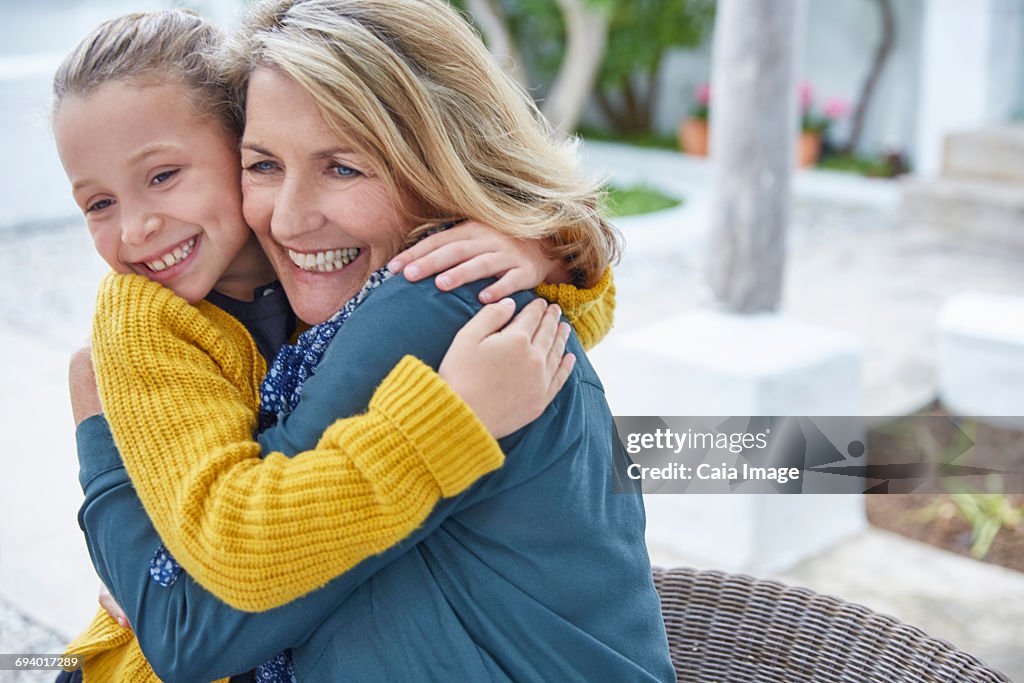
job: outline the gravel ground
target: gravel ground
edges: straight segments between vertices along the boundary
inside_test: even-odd
[[[61,653],[69,638],[39,625],[0,597],[0,653],[11,654],[24,654],[53,655]],[[8,671],[0,670],[0,683],[37,683],[54,681],[57,671]]]
[[[106,268],[94,251],[88,232],[81,220],[71,220],[9,227],[0,227],[0,328],[19,331],[53,347],[69,351],[81,345],[87,338],[97,283]]]

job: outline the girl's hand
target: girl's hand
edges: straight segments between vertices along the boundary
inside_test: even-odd
[[[132,629],[125,613],[105,586],[101,585],[99,593],[99,603],[122,628]]]
[[[478,222],[470,221],[426,238],[396,256],[387,266],[393,273],[403,272],[409,281],[415,281],[440,273],[435,281],[440,290],[449,291],[465,284],[488,277],[497,277],[498,281],[483,290],[478,297],[482,303],[490,303],[515,292],[531,289],[544,282],[555,284],[569,282],[570,278],[561,261],[552,259],[545,253],[545,240],[515,238]]]
[[[574,354],[563,354],[570,331],[568,323],[560,323],[560,311],[557,305],[549,305],[542,299],[533,300],[509,323],[515,310],[514,302],[509,298],[481,309],[456,335],[440,366],[439,374],[471,408],[492,435],[498,438],[511,434],[539,417],[565,383],[575,363]]]
[[[76,426],[89,417],[103,413],[102,408],[98,395],[90,348],[84,347],[73,353],[69,363],[69,391],[73,416]]]

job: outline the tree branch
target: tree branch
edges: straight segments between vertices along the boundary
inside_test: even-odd
[[[566,32],[566,43],[565,56],[542,110],[554,127],[567,132],[575,128],[588,98],[592,91],[606,47],[609,20],[607,12],[601,8],[589,7],[581,0],[556,0],[565,20]]]
[[[510,32],[506,15],[497,0],[466,0],[466,6],[472,14],[476,23],[480,28],[486,40],[490,51],[517,83],[525,89],[529,89],[526,67],[517,45]]]
[[[882,26],[882,38],[877,48],[870,68],[861,90],[853,119],[850,136],[842,151],[852,153],[859,142],[862,133],[867,111],[889,55],[895,43],[895,19],[891,0],[876,0],[881,14]]]

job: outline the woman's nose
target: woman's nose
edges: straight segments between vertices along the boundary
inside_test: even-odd
[[[309,188],[307,183],[289,179],[283,182],[274,199],[273,213],[271,219],[271,234],[280,242],[288,243],[296,238],[320,229],[324,223],[324,217],[319,205],[317,193]]]
[[[141,246],[154,234],[163,227],[163,220],[159,215],[148,214],[150,215],[122,216],[122,229],[121,234],[122,242],[134,246]]]

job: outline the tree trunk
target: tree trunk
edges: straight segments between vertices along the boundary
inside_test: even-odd
[[[638,101],[633,76],[628,75],[623,77],[620,89],[622,105],[626,124],[622,130],[626,133],[637,133],[638,109]]]
[[[645,74],[634,73],[623,78],[616,92],[618,97],[616,102],[611,99],[600,88],[594,91],[595,100],[602,113],[615,130],[629,134],[642,134],[652,132],[654,114],[659,89],[660,55],[654,67]]]
[[[849,138],[842,150],[847,153],[853,153],[860,140],[866,115],[876,87],[895,42],[895,21],[893,8],[890,0],[876,0],[881,14],[882,26],[882,37],[857,101],[857,106],[853,119]]]
[[[466,7],[471,12],[476,23],[481,29],[490,51],[519,85],[528,90],[529,88],[525,64],[518,49],[517,45],[510,32],[506,15],[497,0],[466,0]]]
[[[654,129],[654,119],[660,87],[660,67],[662,60],[660,52],[654,66],[648,71],[646,81],[646,87],[641,109],[645,133]]]
[[[623,130],[629,125],[622,113],[605,92],[599,88],[594,91],[595,101],[604,116],[615,130]]]
[[[715,101],[711,113],[712,199],[710,252],[707,271],[709,284],[719,302],[735,313],[752,313],[776,310],[780,304],[784,270],[786,226],[788,219],[796,126],[795,67],[796,26],[799,0],[719,0],[712,57],[712,79]]]
[[[564,17],[566,29],[566,50],[559,72],[542,107],[542,111],[554,127],[569,133],[575,129],[594,84],[606,48],[609,18],[606,10],[589,6],[584,0],[556,0]]]

